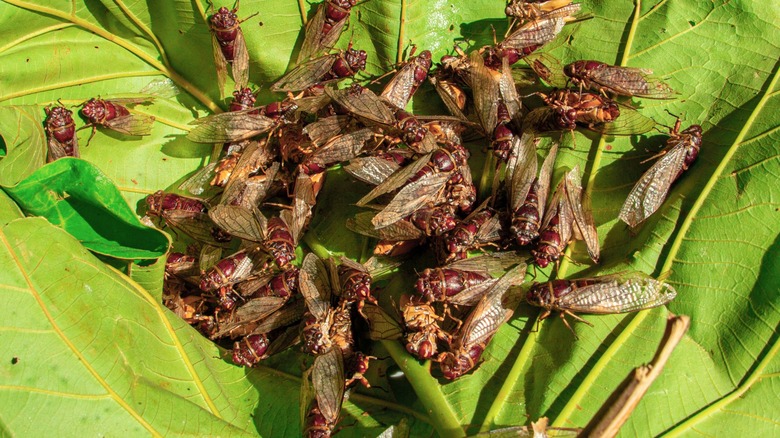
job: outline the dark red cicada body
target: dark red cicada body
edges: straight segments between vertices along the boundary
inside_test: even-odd
[[[299,290],[299,268],[292,266],[287,270],[274,276],[265,284],[250,294],[252,298],[273,296],[288,299],[292,296],[297,294]]]
[[[72,111],[60,106],[50,107],[43,108],[46,114],[46,119],[44,125],[48,140],[48,162],[65,157],[80,157],[74,121],[72,117]]]
[[[223,91],[227,74],[227,64],[231,64],[233,78],[237,88],[247,87],[248,79],[249,56],[242,31],[240,27],[241,22],[237,17],[238,3],[232,11],[226,7],[222,7],[209,18],[209,25],[212,35],[213,56],[215,61],[218,84],[221,94]]]
[[[228,235],[221,230],[209,219],[207,205],[199,199],[180,196],[175,194],[159,191],[146,197],[146,201],[148,208],[146,214],[153,217],[160,217],[169,226],[176,230],[181,231],[198,241],[218,246],[224,246],[231,240]]]
[[[306,24],[305,37],[297,59],[298,64],[306,61],[324,51],[334,47],[344,27],[347,22],[352,8],[357,4],[357,0],[326,0],[318,6],[317,11],[311,21]]]
[[[297,66],[270,87],[272,91],[300,91],[332,81],[352,77],[358,72],[365,68],[367,55],[365,51],[358,51],[349,47],[347,50],[313,59]]]
[[[512,157],[507,167],[507,183],[509,199],[510,223],[509,235],[518,245],[523,246],[529,245],[538,239],[548,194],[550,189],[550,182],[557,153],[558,145],[553,145],[543,163],[539,175],[535,178],[537,165],[536,148],[530,140],[523,144],[517,155]]]
[[[681,122],[678,118],[664,149],[660,154],[661,158],[642,175],[629,194],[619,214],[619,218],[631,227],[636,227],[656,211],[664,201],[673,183],[691,166],[698,156],[702,140],[702,128],[698,125],[692,125],[681,132],[679,130]]]
[[[670,286],[640,272],[629,272],[619,274],[576,280],[558,280],[534,285],[528,292],[526,298],[529,304],[545,309],[539,320],[547,318],[554,311],[558,311],[566,326],[573,331],[564,315],[569,315],[577,320],[592,325],[574,313],[612,314],[638,311],[664,305],[676,297],[676,291]]]
[[[234,97],[232,101],[229,106],[229,111],[232,112],[247,110],[255,107],[256,97],[253,91],[249,88],[241,88],[233,92]]]
[[[427,50],[422,51],[420,55],[412,56],[415,49],[413,46],[409,59],[399,70],[388,83],[380,95],[385,100],[397,108],[404,109],[418,88],[427,77],[432,64],[431,52]]]
[[[334,286],[338,288],[338,273],[333,269],[328,269],[322,261],[315,255],[310,253],[303,259],[299,281],[300,290],[305,300],[308,311],[304,316],[301,333],[301,337],[303,344],[303,351],[309,354],[318,355],[322,354],[333,348],[350,352],[353,344],[351,329],[350,305],[346,303],[335,308],[331,307],[332,290]]]
[[[371,275],[366,267],[342,256],[341,264],[338,268],[338,275],[340,284],[342,301],[351,302],[357,302],[357,309],[362,315],[362,309],[366,302],[378,305],[376,298],[372,294],[371,287],[372,283],[372,279]]]
[[[270,344],[268,338],[265,334],[256,334],[247,336],[234,344],[232,355],[232,360],[234,364],[247,367],[252,367],[267,357],[266,353]]]
[[[372,356],[368,356],[359,351],[353,354],[346,362],[345,366],[347,373],[350,377],[345,382],[345,387],[348,387],[354,383],[358,382],[366,388],[370,388],[371,386],[364,374],[369,370],[370,360],[378,358]]]
[[[285,221],[279,217],[275,217],[268,220],[267,238],[263,243],[266,248],[270,251],[277,265],[283,269],[288,266],[291,261],[295,259],[295,239]]]
[[[466,218],[458,222],[453,229],[436,241],[437,257],[442,264],[466,258],[469,251],[499,240],[501,226],[500,221],[495,211],[489,208],[486,201]]]
[[[545,213],[545,218],[542,224],[538,245],[531,252],[537,264],[543,268],[553,261],[557,262],[570,241],[575,239],[584,240],[591,258],[594,262],[598,263],[599,257],[599,243],[593,218],[588,205],[583,206],[582,188],[580,184],[579,167],[575,166],[564,178],[559,184]]]
[[[581,60],[564,66],[564,72],[570,79],[573,84],[583,89],[592,89],[602,93],[610,92],[617,95],[656,99],[673,99],[677,93],[661,80],[652,76],[652,70],[608,65],[602,62],[590,60]]]
[[[81,114],[89,123],[93,125],[93,135],[96,126],[102,126],[126,135],[135,136],[140,136],[149,135],[155,118],[151,116],[136,114],[131,114],[124,105],[131,104],[138,104],[151,102],[151,98],[125,99],[117,99],[105,100],[93,98],[86,102],[81,109]]]
[[[179,276],[194,272],[197,268],[197,258],[193,256],[177,252],[171,252],[166,259],[165,272],[166,279],[175,276]]]
[[[214,291],[247,279],[251,274],[255,268],[255,263],[246,251],[241,251],[219,261],[202,275],[199,285],[200,289],[207,292]]]
[[[510,287],[522,283],[525,273],[525,265],[521,265],[508,272],[490,288],[486,291],[465,320],[451,342],[451,351],[441,353],[436,359],[444,377],[449,380],[453,380],[474,369],[492,336],[496,333],[502,324],[510,318],[518,301],[516,295],[505,296]]]

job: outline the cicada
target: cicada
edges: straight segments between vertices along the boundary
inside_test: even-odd
[[[78,139],[76,135],[75,123],[72,117],[72,111],[61,106],[45,107],[46,118],[44,125],[48,140],[48,161],[50,162],[63,157],[79,157]]]
[[[558,280],[534,285],[528,292],[526,298],[529,304],[544,308],[540,320],[547,318],[554,311],[558,311],[566,326],[574,332],[564,316],[568,315],[579,321],[592,325],[574,313],[611,314],[633,312],[663,305],[676,298],[676,291],[671,286],[640,272],[630,272],[599,277],[573,280]]]
[[[271,86],[271,91],[300,91],[332,81],[354,76],[358,72],[365,68],[367,55],[365,51],[349,48],[345,51],[341,51],[313,59],[297,66]]]
[[[509,209],[511,220],[509,232],[510,236],[520,246],[529,245],[538,239],[541,224],[545,208],[558,147],[557,143],[551,147],[539,171],[539,175],[535,178],[537,166],[536,148],[528,137],[530,134],[524,134],[517,149],[517,153],[511,155],[507,168],[506,182],[509,200]]]
[[[285,123],[289,123],[294,117],[294,113],[297,107],[294,101],[286,100],[272,103],[260,108],[251,108],[243,110],[216,114],[193,120],[190,124],[196,126],[187,135],[188,140],[198,143],[225,143],[238,142],[267,132]]]
[[[488,206],[490,199],[488,199],[464,219],[458,222],[453,229],[435,241],[435,246],[437,258],[441,263],[447,263],[467,257],[467,252],[491,244],[500,239],[501,224],[499,217],[493,209]]]
[[[547,18],[554,17],[570,16],[578,12],[580,8],[579,4],[572,4],[570,0],[511,0],[505,9],[505,14],[510,17],[524,21],[535,20],[543,17]]]
[[[241,22],[236,13],[238,9],[238,1],[232,10],[222,6],[216,13],[209,17],[209,26],[212,36],[213,55],[216,67],[217,77],[220,93],[223,93],[227,72],[227,64],[231,64],[233,78],[237,88],[247,87],[249,72],[249,57],[243,33],[240,27]]]
[[[445,317],[437,315],[433,306],[421,297],[402,295],[400,303],[400,307],[406,329],[406,348],[409,353],[421,359],[425,360],[433,358],[438,351],[437,341],[451,342],[452,336],[441,328],[439,323],[444,321]]]
[[[427,50],[422,51],[419,55],[413,56],[415,48],[413,47],[409,58],[388,83],[385,87],[380,95],[383,99],[399,109],[404,109],[418,88],[427,77],[432,64],[431,56],[431,52]]]
[[[208,215],[208,205],[202,200],[159,191],[146,197],[146,202],[148,207],[146,215],[163,219],[166,225],[183,232],[198,241],[219,246],[226,246],[233,238],[211,221]]]
[[[509,289],[521,283],[525,272],[524,265],[510,271],[492,285],[471,311],[454,337],[451,346],[451,351],[441,353],[436,359],[445,378],[449,380],[453,380],[474,369],[491,338],[498,330],[502,324],[510,318],[519,300]],[[521,271],[523,275],[519,275]]]
[[[652,76],[652,70],[609,65],[602,62],[590,60],[581,60],[564,66],[564,72],[570,79],[573,84],[583,89],[592,89],[602,93],[609,92],[617,95],[656,99],[673,99],[677,93],[660,79]]]
[[[297,59],[297,63],[304,62],[323,51],[332,48],[338,40],[341,33],[350,16],[351,9],[357,4],[357,0],[325,0],[319,5],[313,18],[306,25],[304,40]]]
[[[81,111],[82,116],[92,125],[93,130],[90,140],[94,133],[97,126],[103,126],[119,133],[132,136],[140,136],[149,135],[155,118],[152,116],[137,114],[133,114],[124,106],[130,104],[144,104],[152,101],[152,97],[145,98],[119,98],[107,100],[93,98],[83,104]]]
[[[304,374],[301,397],[301,414],[303,437],[322,438],[330,437],[339,419],[345,391],[344,368],[344,362],[339,350],[335,348],[331,349],[315,358],[312,368]]]
[[[636,227],[656,211],[664,201],[672,184],[692,165],[698,156],[702,140],[702,128],[698,125],[692,125],[683,131],[679,131],[681,122],[678,118],[664,149],[660,154],[661,158],[642,175],[629,194],[620,212],[618,217],[631,227]]]
[[[544,215],[539,240],[535,249],[531,251],[537,265],[544,268],[552,261],[558,261],[568,243],[572,240],[584,240],[589,254],[592,260],[598,264],[599,258],[599,243],[595,225],[589,206],[588,198],[583,198],[578,165],[567,173],[559,184]]]

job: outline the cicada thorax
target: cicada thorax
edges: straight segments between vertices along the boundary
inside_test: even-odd
[[[309,312],[305,313],[302,320],[302,325],[301,336],[303,344],[303,352],[312,355],[318,355],[323,353],[332,347],[332,342],[329,334],[333,315],[332,308],[325,319],[319,319]]]
[[[360,50],[356,50],[349,48],[337,57],[330,70],[321,81],[322,82],[330,80],[352,77],[358,72],[365,69],[367,57],[366,51]]]
[[[397,123],[397,128],[402,134],[401,139],[408,144],[416,144],[422,142],[428,131],[417,118],[404,110],[396,109],[394,113]]]
[[[443,237],[439,246],[440,253],[438,257],[446,262],[450,262],[454,260],[467,258],[467,251],[477,248],[480,244],[478,241],[478,234],[483,225],[495,216],[495,212],[489,209],[485,209],[476,213],[471,217],[466,220],[460,221],[448,234]]]
[[[263,242],[263,246],[268,249],[274,259],[275,263],[282,269],[286,269],[289,265],[291,261],[295,259],[295,239],[291,232],[289,227],[285,221],[278,217],[274,217],[268,220],[267,229],[267,239]]]
[[[452,352],[443,352],[437,359],[441,370],[444,377],[449,380],[453,380],[458,378],[465,374],[474,368],[478,362],[486,346],[486,342],[469,345],[465,345],[458,348]]]
[[[333,315],[332,323],[329,334],[333,345],[340,349],[344,356],[348,357],[352,354],[355,344],[352,329],[352,308],[351,303],[342,301],[339,306],[332,309]]]
[[[602,62],[590,60],[579,60],[565,66],[564,69],[564,73],[569,77],[572,84],[587,89],[591,87],[590,76],[596,72],[607,67],[608,65]]]
[[[457,224],[457,218],[455,215],[455,206],[446,203],[442,205],[431,207],[422,208],[417,210],[409,216],[408,220],[417,228],[423,232],[427,236],[439,236],[453,229]]]
[[[616,103],[610,99],[604,97],[593,93],[581,93],[579,99],[574,107],[577,111],[576,121],[583,124],[590,126],[602,123],[608,123],[613,121],[620,116],[620,111]],[[569,94],[574,96],[574,93]]]
[[[235,41],[240,31],[240,21],[236,13],[237,9],[230,10],[226,7],[221,7],[215,14],[210,17],[210,26],[213,33],[219,44],[222,53],[225,59],[229,62],[233,61],[235,57]]]
[[[350,377],[345,381],[345,386],[349,386],[356,382],[360,382],[364,387],[368,388],[371,386],[365,376],[369,368],[371,359],[376,359],[375,357],[366,355],[363,352],[357,351],[349,357],[345,359],[345,367],[346,375]]]
[[[338,267],[339,280],[341,284],[341,299],[347,302],[357,302],[359,312],[365,301],[367,301],[373,304],[377,304],[376,298],[372,294],[371,288],[372,284],[372,280],[371,275],[367,272],[343,264]]]
[[[541,223],[543,212],[539,210],[537,188],[538,190],[537,179],[531,185],[531,186],[524,202],[518,209],[512,212],[510,230],[510,234],[515,240],[519,246],[526,246],[532,244],[535,240],[539,238],[539,230]]]
[[[235,91],[233,93],[234,98],[229,107],[229,111],[233,112],[247,110],[255,107],[256,99],[255,95],[251,89],[246,87]]]
[[[552,309],[556,308],[556,300],[562,295],[570,293],[579,288],[593,284],[593,281],[581,280],[554,280],[549,282],[535,285],[528,291],[526,298],[530,304],[548,309]]]
[[[670,137],[667,141],[667,147],[671,147],[677,144],[683,143],[686,149],[686,153],[682,167],[675,177],[675,180],[694,163],[698,156],[701,147],[702,139],[702,127],[699,125],[692,125],[678,134],[677,132],[679,128],[677,126]]]
[[[446,268],[436,268],[432,269],[427,269],[419,276],[415,286],[418,293],[429,303],[437,301],[446,302],[447,298],[455,295],[472,286],[478,285],[491,278],[489,274],[463,270]]]
[[[50,149],[50,160],[54,160],[63,156],[78,157],[78,140],[75,134],[75,123],[72,117],[72,111],[62,107],[56,106],[52,108],[43,108],[46,114],[45,127],[46,132],[49,139]],[[59,146],[57,151],[51,151],[51,145],[53,141]]]
[[[438,352],[437,338],[435,332],[428,330],[421,330],[423,331],[410,332],[407,334],[405,348],[411,354],[423,360],[427,360],[433,358]]]
[[[211,186],[220,187],[224,188],[227,184],[233,172],[241,157],[241,152],[230,152],[219,161],[214,169],[214,176],[210,183]],[[227,143],[224,146],[229,149],[231,144]]]
[[[326,0],[325,20],[321,32],[323,35],[328,33],[335,24],[347,18],[350,14],[350,9],[357,4],[357,0]]]
[[[208,292],[218,290],[222,288],[230,286],[249,277],[255,267],[255,263],[252,259],[245,251],[242,251],[222,259],[202,275],[199,286],[203,291]]]
[[[148,208],[147,214],[154,216],[162,216],[167,212],[175,211],[178,212],[187,212],[195,214],[203,214],[207,212],[208,208],[204,202],[198,199],[185,197],[171,193],[166,193],[162,191],[158,191],[153,194],[146,197],[146,201]]]
[[[247,367],[252,367],[267,357],[266,353],[270,344],[268,338],[265,334],[254,334],[245,337],[235,343],[232,352],[232,360],[234,364]]]
[[[232,284],[219,287],[216,291],[216,301],[219,309],[230,312],[235,309],[246,301],[238,292],[234,290]]]
[[[292,265],[289,269],[274,276],[265,284],[251,294],[251,298],[274,296],[288,299],[299,292],[299,277],[300,269]]]
[[[509,126],[512,121],[506,106],[503,102],[499,102],[497,109],[497,119],[498,123],[493,132],[492,143],[493,154],[500,160],[504,162],[508,161],[511,150],[514,137],[518,135],[513,127]]]
[[[407,330],[405,347],[409,353],[421,359],[426,360],[435,356],[438,351],[437,340],[450,341],[450,335],[446,334],[437,324],[445,319],[435,313],[435,309],[428,303],[424,302],[423,298],[417,296],[409,297],[403,296],[401,303],[402,316]]]
[[[105,100],[92,98],[82,107],[81,112],[84,117],[91,123],[98,125],[104,125],[109,121],[119,117],[126,116],[130,114],[127,108],[119,104]]]
[[[560,231],[560,216],[556,213],[550,220],[546,228],[540,232],[539,240],[537,246],[531,253],[534,258],[537,265],[544,269],[551,262],[558,261],[568,242],[563,242]]]

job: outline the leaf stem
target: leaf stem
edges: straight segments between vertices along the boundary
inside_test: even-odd
[[[532,352],[537,343],[540,327],[539,330],[529,332],[513,365],[506,377],[503,384],[497,393],[486,415],[479,432],[482,433],[488,432],[491,428],[495,419],[504,407],[505,403],[508,398],[515,383],[519,381],[522,373],[525,369],[531,357]],[[527,325],[535,323],[536,318],[530,318]]]
[[[154,33],[129,10],[123,1],[114,0],[114,2],[131,21],[144,33],[151,39],[160,54],[162,61],[166,66],[170,67],[170,63],[163,47],[161,43]]]
[[[401,0],[400,4],[399,31],[398,37],[397,50],[396,63],[401,64],[403,61],[403,53],[405,34],[406,10],[406,0]]]

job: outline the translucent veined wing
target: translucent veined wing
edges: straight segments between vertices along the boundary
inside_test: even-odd
[[[419,171],[429,163],[431,156],[431,152],[422,156],[410,164],[400,169],[394,173],[386,180],[373,189],[356,203],[359,206],[364,206],[377,197],[395,190],[400,187]]]
[[[575,282],[594,282],[594,284],[569,289],[569,293],[562,293],[556,300],[556,305],[563,309],[581,313],[609,314],[631,312],[664,305],[676,297],[676,291],[671,286],[639,272],[627,274],[620,274],[589,279],[575,280]]]
[[[340,54],[332,54],[313,59],[297,66],[286,74],[270,87],[271,91],[301,91],[319,83],[324,76],[328,73]]]

